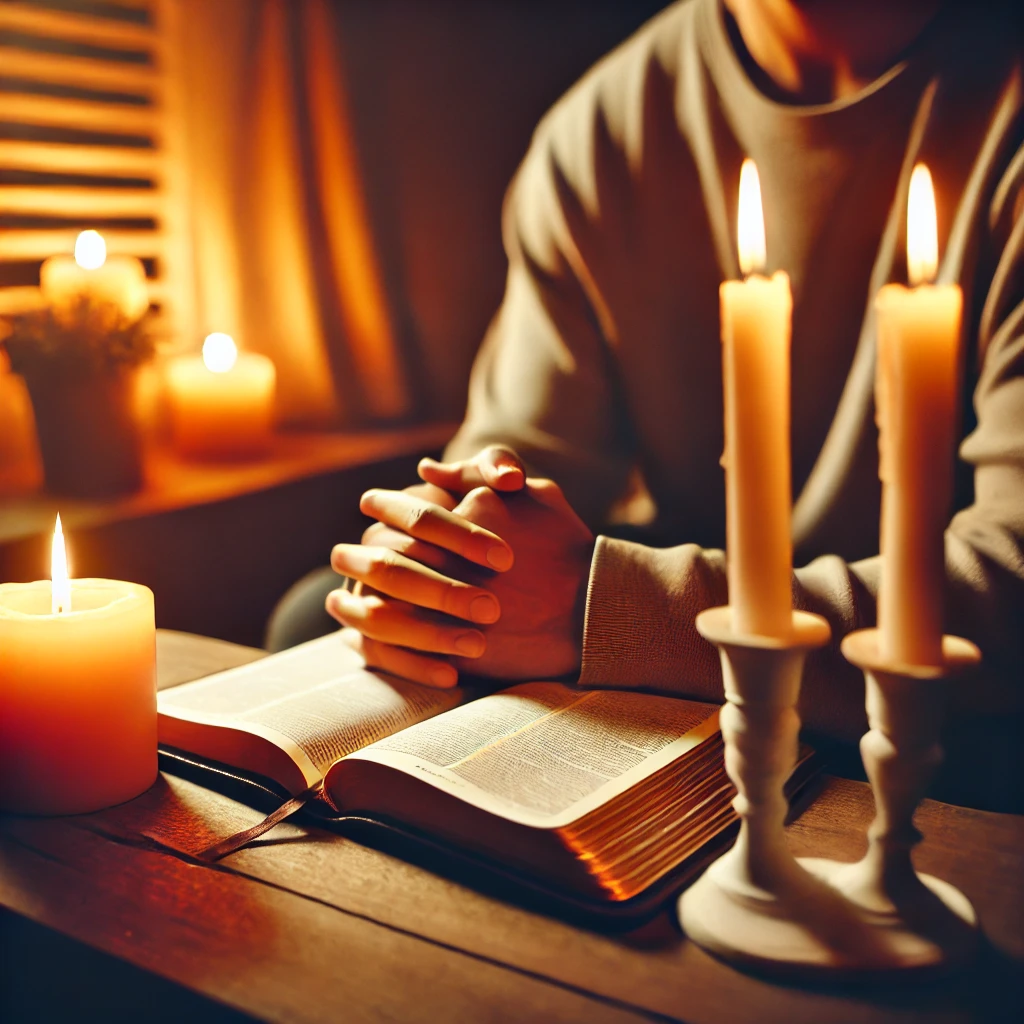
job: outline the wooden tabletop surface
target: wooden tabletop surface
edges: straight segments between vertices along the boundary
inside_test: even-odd
[[[240,1012],[269,1021],[495,1021],[876,1022],[1024,1019],[1024,819],[924,801],[917,819],[925,838],[916,855],[918,866],[961,887],[977,908],[987,939],[979,964],[959,976],[926,982],[807,987],[783,985],[739,972],[709,957],[680,934],[668,912],[639,931],[615,937],[590,931],[505,903],[326,831],[286,824],[215,866],[203,866],[178,852],[252,824],[258,812],[189,782],[164,774],[152,789],[130,803],[96,814],[58,820],[0,816],[0,906]],[[869,789],[861,783],[828,778],[821,793],[788,831],[794,853],[850,860],[860,856],[873,807]],[[180,634],[162,633],[158,642],[160,684],[169,685],[260,656],[258,651]]]

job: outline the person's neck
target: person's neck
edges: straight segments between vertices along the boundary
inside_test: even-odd
[[[784,102],[814,104],[831,102],[855,94],[890,69],[921,34],[942,4],[940,0],[741,0],[724,0],[734,44],[753,79],[765,93]]]

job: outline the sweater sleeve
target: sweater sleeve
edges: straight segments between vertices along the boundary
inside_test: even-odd
[[[1019,709],[1024,701],[1024,555],[1024,146],[1020,148],[996,190],[989,214],[991,263],[995,268],[987,285],[977,338],[978,381],[973,394],[977,425],[961,447],[961,457],[973,467],[974,501],[954,517],[947,532],[947,565],[949,580],[947,627],[975,641],[982,650],[986,668],[972,697],[994,713]]]
[[[1020,151],[996,191],[990,217],[994,272],[981,290],[986,298],[976,337],[980,368],[973,399],[978,424],[961,446],[960,457],[974,469],[974,501],[954,516],[946,532],[946,629],[976,642],[983,652],[984,669],[954,698],[964,709],[996,714],[1024,709],[1021,667],[1024,662],[1024,149]],[[728,602],[724,553],[691,545],[656,549],[600,537],[592,564],[586,606],[581,684],[591,686],[640,686],[709,699],[721,699],[721,676],[716,650],[696,633],[694,618],[701,609]],[[850,564],[835,556],[823,556],[793,573],[794,607],[824,615],[833,629],[831,646],[809,656],[801,698],[801,717],[810,728],[840,740],[854,741],[865,729],[862,677],[840,656],[839,642],[850,630],[874,625],[880,565],[878,556]]]
[[[722,551],[688,544],[662,550],[600,536],[592,562],[585,615],[581,685],[596,687],[637,687],[675,693],[697,699],[722,701],[722,682],[717,650],[697,633],[693,620],[701,610],[728,603],[725,556]],[[810,655],[801,694],[801,718],[807,727],[842,741],[854,741],[864,732],[865,720],[862,676],[838,654],[838,641],[849,631],[874,623],[874,597],[877,587],[877,558],[852,565],[835,556],[822,556],[793,574],[794,607],[825,616],[832,628],[833,642],[825,651]]]

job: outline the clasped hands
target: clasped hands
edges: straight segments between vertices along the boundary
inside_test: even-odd
[[[362,495],[360,510],[378,521],[364,532],[361,544],[338,544],[330,560],[335,571],[359,582],[356,592],[334,590],[327,599],[327,611],[344,626],[343,639],[362,654],[368,665],[435,688],[455,686],[460,672],[506,679],[551,678],[579,671],[582,645],[583,605],[595,539],[552,480],[527,477],[521,460],[509,449],[492,446],[467,461],[445,464],[424,458],[417,469],[422,482],[403,491],[371,490]]]

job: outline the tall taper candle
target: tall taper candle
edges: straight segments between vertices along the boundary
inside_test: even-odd
[[[738,222],[739,260],[746,280],[723,282],[720,291],[725,417],[725,446],[728,582],[734,629],[739,633],[784,638],[791,632],[792,591],[790,420],[790,339],[792,300],[788,276],[779,270],[769,279],[758,273],[766,263],[766,246],[759,180],[755,164],[748,158],[741,168]]]
[[[907,243],[909,288],[893,283],[882,288],[876,302],[878,329],[876,406],[880,435],[880,476],[883,484],[880,546],[882,566],[878,602],[881,656],[884,661],[909,665],[942,665],[944,574],[944,532],[951,510],[962,297],[959,286],[930,284],[938,268],[938,251],[935,201],[930,172],[922,163],[913,169],[908,196]]]

